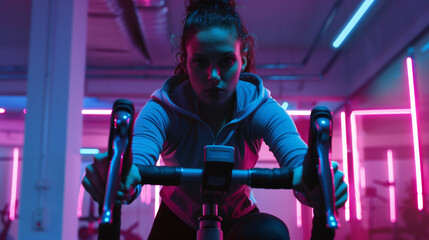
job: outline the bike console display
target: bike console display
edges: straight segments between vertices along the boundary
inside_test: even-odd
[[[205,167],[203,175],[202,187],[203,195],[208,192],[216,193],[214,192],[222,193],[226,192],[229,188],[231,182],[232,170],[234,166],[234,148],[229,146],[213,145],[207,145],[204,149],[204,155]]]

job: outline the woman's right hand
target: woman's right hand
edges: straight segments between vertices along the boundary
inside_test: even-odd
[[[103,153],[95,154],[93,163],[88,165],[85,171],[85,175],[82,181],[82,184],[86,190],[93,198],[96,202],[101,203],[103,202],[104,198],[107,179],[110,163],[107,152]],[[119,189],[117,193],[117,202],[121,203],[128,202],[135,192],[138,184],[139,186],[141,179],[137,166],[133,165],[132,164],[125,186],[121,181]]]

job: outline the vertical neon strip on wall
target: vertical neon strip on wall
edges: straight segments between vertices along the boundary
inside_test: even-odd
[[[359,155],[357,143],[357,131],[356,120],[356,116],[355,112],[352,112],[350,116],[351,133],[352,141],[352,148],[353,154],[352,152],[353,172],[354,182],[356,213],[356,218],[359,220],[363,219],[362,218],[361,200],[360,195],[360,175],[359,170],[360,172],[359,159]]]
[[[345,112],[341,112],[341,130],[342,148],[343,168],[344,176],[344,180],[347,185],[348,190],[347,191],[349,194],[349,188],[348,159],[348,155],[347,157],[348,152],[346,126],[346,116]],[[348,222],[350,219],[350,203],[348,198],[345,204],[345,220]]]
[[[388,175],[389,187],[389,193],[390,213],[390,220],[392,223],[396,222],[396,205],[394,179],[393,161],[393,157],[392,150],[388,148],[387,153]]]
[[[297,222],[297,226],[298,228],[302,227],[302,207],[300,202],[296,199],[296,206]]]
[[[155,197],[154,212],[154,219],[159,209],[160,203],[160,198],[159,194],[160,190],[160,186],[159,185],[155,185],[155,191],[154,195],[155,193],[154,199]],[[158,162],[157,160],[156,166],[161,166],[161,157],[159,157]]]
[[[413,136],[414,147],[415,165],[416,184],[417,188],[417,205],[419,210],[423,210],[423,205],[422,182],[421,163],[419,147],[418,132],[418,125],[417,116],[416,101],[414,79],[413,65],[413,61],[411,57],[407,57],[406,61],[408,77],[409,92],[411,109],[412,128]]]
[[[78,198],[77,216],[77,217],[81,217],[82,215],[82,210],[84,194],[84,188],[82,184],[80,186]]]
[[[12,222],[15,219],[16,207],[17,184],[18,173],[19,155],[19,150],[16,146],[13,150],[13,160],[12,179],[11,194],[10,205],[9,214],[9,218]]]

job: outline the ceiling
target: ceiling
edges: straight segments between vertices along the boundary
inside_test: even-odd
[[[363,1],[357,0],[271,0],[267,1],[255,0],[238,0],[238,8],[249,30],[255,37],[257,41],[256,57],[257,73],[263,78],[265,86],[271,90],[273,97],[279,101],[288,101],[290,109],[309,109],[318,104],[324,104],[334,110],[343,104],[350,96],[371,79],[398,54],[425,32],[429,26],[429,0],[376,0],[357,27],[339,49],[332,48],[332,42]],[[182,20],[184,15],[184,0],[89,0],[87,47],[87,66],[85,88],[85,108],[110,107],[115,98],[128,98],[135,102],[138,107],[144,104],[152,92],[161,86],[162,82],[173,73]],[[31,0],[0,1],[0,99],[6,107],[21,108],[25,107],[27,63],[29,51]]]

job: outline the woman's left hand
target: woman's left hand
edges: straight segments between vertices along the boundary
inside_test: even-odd
[[[338,164],[336,161],[332,161],[332,165],[334,177],[335,193],[335,197],[336,201],[335,204],[337,209],[343,207],[346,201],[347,201],[348,195],[347,189],[347,185],[344,181],[344,174],[342,171],[338,170]]]

